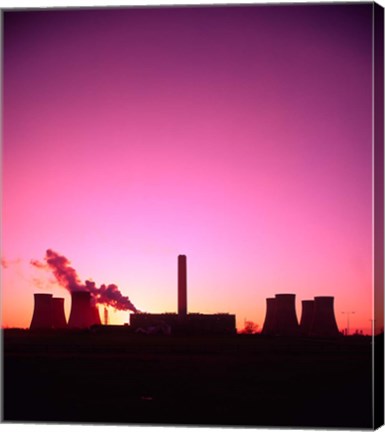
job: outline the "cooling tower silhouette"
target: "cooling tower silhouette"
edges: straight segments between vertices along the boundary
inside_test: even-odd
[[[91,296],[90,292],[84,291],[75,291],[71,293],[71,298],[72,302],[70,315],[68,323],[68,327],[73,328],[87,328],[91,326],[92,319],[91,306]]]
[[[313,326],[314,310],[314,300],[303,300],[302,303],[302,311],[300,323],[300,333],[305,336],[309,336],[311,332],[312,324]]]
[[[95,305],[91,305],[90,308],[90,325],[101,325],[101,321],[99,311],[97,306]]]
[[[281,336],[294,336],[299,334],[299,327],[295,309],[295,294],[275,294],[275,315],[274,334]]]
[[[64,309],[64,298],[52,298],[52,327],[56,329],[66,328],[67,324]]]
[[[275,333],[275,310],[276,312],[275,305],[275,298],[267,298],[266,301],[266,311],[265,320],[263,325],[262,334],[269,335],[274,335]]]
[[[179,255],[178,258],[178,316],[187,316],[187,259],[185,255]]]
[[[32,319],[30,329],[45,329],[52,328],[52,294],[34,294],[34,310]]]
[[[310,335],[320,337],[335,337],[339,335],[339,331],[337,325],[334,312],[334,297],[326,296],[319,296],[314,298],[314,313],[313,322]]]

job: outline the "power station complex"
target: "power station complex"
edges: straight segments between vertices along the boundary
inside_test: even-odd
[[[101,322],[97,306],[92,304],[91,297],[91,293],[86,291],[75,291],[71,293],[71,310],[69,319],[67,324],[64,309],[64,298],[56,298],[49,294],[34,294],[34,310],[33,317],[31,322],[30,329],[46,329],[51,328],[55,329],[74,328],[88,328],[94,325],[101,325]]]
[[[187,259],[185,255],[178,255],[178,312],[153,314],[149,313],[134,313],[130,315],[130,328],[137,333],[156,334],[181,334],[185,335],[206,334],[230,335],[236,333],[236,324],[235,315],[226,313],[212,314],[188,313],[187,308]],[[336,337],[340,335],[334,313],[334,297],[326,296],[319,296],[311,300],[302,300],[302,319],[298,323],[295,307],[295,294],[276,294],[274,298],[266,298],[266,312],[262,334],[268,336]],[[30,329],[83,329],[101,325],[98,308],[92,301],[91,293],[87,291],[72,291],[71,296],[71,310],[69,319],[67,324],[64,311],[64,298],[56,298],[49,294],[34,294],[35,305]]]
[[[266,298],[266,314],[262,334],[274,336],[303,336],[326,337],[335,337],[339,335],[339,331],[337,325],[334,312],[334,298],[327,296],[319,296],[314,298],[314,300],[302,300],[302,313],[300,323],[298,323],[295,308],[295,294],[276,294],[274,298]]]
[[[157,332],[187,334],[236,334],[236,326],[235,315],[227,314],[201,314],[195,313],[189,314],[187,311],[187,259],[185,255],[178,255],[178,314],[158,314],[136,313],[130,315],[130,323],[133,329],[139,332]]]

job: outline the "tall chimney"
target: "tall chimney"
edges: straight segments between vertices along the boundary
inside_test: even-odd
[[[91,293],[87,291],[73,291],[71,294],[71,298],[72,302],[70,315],[68,323],[68,327],[73,328],[87,328],[91,326]]]
[[[52,328],[52,294],[34,294],[34,310],[32,320],[30,326],[30,330],[39,329],[45,329]]]
[[[311,335],[321,337],[335,337],[339,335],[339,331],[337,325],[334,312],[334,297],[328,296],[319,296],[314,298],[314,315],[313,324],[311,330]]]
[[[295,309],[295,294],[275,294],[275,332],[277,335],[288,336],[295,336],[299,334],[299,327]]]
[[[275,298],[267,298],[266,301],[266,311],[265,320],[263,325],[262,334],[269,335],[273,335],[275,332],[275,313],[276,309]]]
[[[187,316],[187,259],[185,255],[179,255],[178,258],[178,316]]]
[[[310,334],[313,323],[314,315],[314,300],[302,300],[302,311],[300,323],[300,330],[301,334],[305,336],[309,336]]]
[[[67,327],[67,324],[64,309],[64,298],[52,298],[52,327],[56,329],[65,328]]]

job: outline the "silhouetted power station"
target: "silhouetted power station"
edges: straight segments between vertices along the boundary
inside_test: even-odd
[[[300,325],[301,334],[305,336],[309,336],[311,332],[312,324],[313,326],[314,308],[314,300],[302,300],[302,311]]]
[[[130,325],[135,331],[144,333],[183,334],[236,334],[236,328],[235,315],[225,313],[215,314],[187,313],[187,257],[184,255],[179,255],[177,264],[178,278],[178,314],[168,313],[158,314],[140,313],[130,314]]]
[[[295,336],[299,335],[299,326],[295,309],[295,294],[276,294],[274,298],[266,298],[266,313],[265,320],[261,334],[279,336]]]
[[[94,325],[100,325],[101,323],[99,312],[96,305],[92,305],[91,293],[87,291],[75,291],[71,293],[71,302],[72,300],[70,316],[68,323],[68,328],[88,328]]]
[[[314,298],[314,309],[313,320],[310,332],[310,336],[330,337],[337,336],[339,333],[335,317],[334,310],[334,297],[328,296],[318,296]]]
[[[295,294],[275,294],[275,332],[279,335],[287,336],[290,335],[297,335],[299,331],[299,326],[296,314],[295,307]]]
[[[50,294],[34,294],[34,308],[33,317],[31,322],[30,329],[62,329],[66,328],[79,329],[89,328],[93,325],[100,325],[101,322],[97,306],[92,304],[91,293],[84,291],[76,291],[71,293],[71,298],[72,302],[69,320],[67,325],[64,308],[64,298],[55,298]]]
[[[53,313],[52,302],[52,294],[34,294],[34,310],[32,319],[30,329],[41,329],[52,328],[52,317]]]
[[[62,329],[67,327],[67,323],[65,315],[64,306],[64,298],[52,298],[52,327],[55,329]]]
[[[188,313],[187,302],[187,256],[179,255],[177,261],[177,313],[159,313],[155,314],[138,312],[130,315],[130,327],[134,332],[150,334],[236,334],[236,324],[235,315],[226,313],[210,314]],[[275,336],[335,337],[339,334],[334,312],[334,297],[328,296],[317,296],[312,300],[302,300],[302,313],[300,322],[298,322],[295,306],[295,294],[280,293],[271,298],[266,298],[266,313],[262,331],[262,335]],[[71,296],[71,310],[67,325],[64,309],[64,298],[55,298],[50,294],[34,294],[34,309],[30,329],[85,329],[95,326],[101,326],[99,311],[89,291],[72,291]],[[105,307],[104,314],[104,324],[108,325],[108,311]]]
[[[50,294],[34,294],[34,310],[30,328],[33,329],[59,329],[66,328],[67,326],[64,309],[64,298],[55,298]]]
[[[262,334],[269,335],[274,335],[275,333],[275,308],[276,304],[275,302],[275,298],[267,298],[266,301],[266,312],[265,319],[262,331]]]
[[[263,327],[262,334],[276,336],[296,336],[300,335],[304,336],[323,337],[335,337],[339,335],[339,331],[337,325],[334,312],[334,297],[326,296],[318,296],[311,300],[302,300],[302,313],[300,323],[298,324],[295,307],[295,294],[276,294],[274,298],[266,298],[266,313]]]

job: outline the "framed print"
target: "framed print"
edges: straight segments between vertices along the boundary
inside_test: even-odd
[[[380,4],[368,2],[336,3],[185,5],[3,9],[2,284],[3,399],[2,422],[21,423],[336,429],[376,429],[384,424],[384,13]]]

